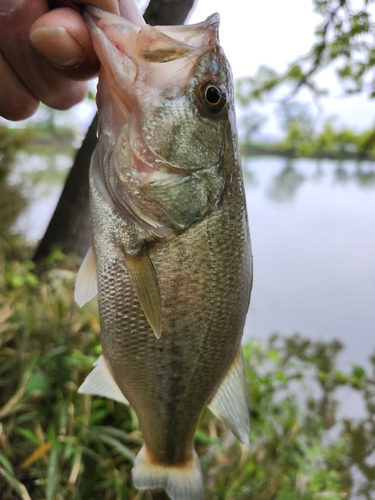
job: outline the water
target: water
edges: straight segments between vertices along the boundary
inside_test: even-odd
[[[250,310],[245,330],[245,339],[267,337],[272,331],[287,335],[297,332],[314,339],[328,340],[334,338],[340,339],[345,345],[341,362],[364,364],[375,347],[375,168],[367,163],[359,167],[353,162],[318,161],[307,159],[300,159],[289,163],[284,158],[263,158],[243,159],[251,235],[253,244],[254,264],[254,284]]]
[[[243,158],[248,208],[254,258],[254,286],[244,339],[257,338],[265,339],[270,333],[277,332],[287,335],[297,332],[314,339],[329,340],[333,338],[340,339],[346,347],[341,359],[344,364],[353,363],[364,364],[375,347],[375,165],[363,164],[359,167],[353,162],[320,161],[301,159],[290,162],[278,157]],[[61,190],[61,185],[43,189],[45,198],[34,196],[29,211],[21,217],[19,224],[30,238],[35,240],[43,235]]]
[[[73,162],[73,150],[70,155],[55,152],[55,154],[45,155],[26,154],[22,153],[18,155],[16,168],[12,171],[10,182],[17,184],[22,183],[23,193],[29,202],[28,209],[19,216],[16,226],[16,229],[27,236],[31,242],[35,242],[42,237],[50,221],[62,190],[67,173]]]

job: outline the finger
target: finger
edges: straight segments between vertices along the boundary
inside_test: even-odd
[[[121,15],[138,26],[143,26],[145,23],[143,16],[140,12],[135,0],[119,0],[119,7]]]
[[[76,80],[85,80],[91,78],[97,74],[99,70],[99,62],[91,42],[91,39],[85,23],[81,15],[76,11],[66,8],[55,9],[39,18],[31,27],[30,32],[30,39],[33,45],[39,53],[49,61],[59,73],[69,78]]]
[[[120,14],[119,7],[119,0],[78,0],[75,2],[81,6],[82,4],[89,5],[99,8],[104,11],[105,11],[116,14]]]
[[[39,105],[39,102],[23,84],[11,68],[0,51],[0,116],[9,120],[17,121],[18,120],[25,119],[34,114]]]
[[[6,3],[9,7],[7,11],[1,16],[0,45],[3,54],[9,65],[27,88],[36,99],[55,109],[67,109],[84,99],[87,94],[87,84],[82,82],[75,82],[62,75],[43,58],[35,49],[29,41],[29,29],[36,20],[48,12],[48,7],[45,0],[33,0],[33,2],[26,1]]]

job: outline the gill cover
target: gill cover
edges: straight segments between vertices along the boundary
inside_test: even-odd
[[[100,165],[103,189],[109,195],[116,210],[123,216],[157,237],[164,237],[183,230],[217,206],[225,181],[220,174],[222,155],[227,138],[226,129],[229,95],[232,90],[228,88],[228,64],[218,42],[219,15],[215,13],[202,23],[190,26],[163,27],[137,26],[120,17],[89,6],[85,15],[96,51],[101,62],[101,69],[98,88],[98,104],[100,111],[100,133],[113,148]]]

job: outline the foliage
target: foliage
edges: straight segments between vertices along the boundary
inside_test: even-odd
[[[8,233],[8,229],[15,221],[20,212],[26,206],[26,201],[22,194],[19,184],[10,182],[10,174],[16,160],[16,156],[18,149],[26,147],[30,138],[29,132],[16,129],[8,129],[7,127],[0,125],[0,231],[4,238]]]
[[[260,98],[266,92],[272,91],[285,84],[292,89],[290,95],[294,95],[302,88],[307,88],[315,95],[325,94],[326,90],[319,87],[316,81],[316,77],[322,69],[332,65],[344,90],[348,94],[367,92],[370,97],[375,97],[375,80],[373,70],[375,63],[375,28],[374,11],[372,7],[374,0],[361,0],[357,3],[350,0],[312,0],[315,11],[323,18],[315,30],[315,41],[307,54],[290,63],[284,72],[279,73],[271,68],[264,66],[260,67],[256,76],[242,79],[242,92],[247,99]]]
[[[320,72],[329,67],[333,69],[345,94],[350,95],[364,92],[371,98],[375,98],[375,78],[374,74],[375,58],[375,19],[374,0],[312,0],[315,11],[322,17],[315,30],[315,40],[308,53],[289,63],[285,71],[279,72],[267,66],[261,66],[254,76],[241,78],[237,83],[237,97],[246,114],[246,120],[252,115],[254,102],[275,99],[279,101],[288,102],[297,96],[301,90],[307,89],[319,108],[319,97],[328,93],[327,89],[321,87],[319,80]],[[338,154],[336,149],[349,151],[349,157],[353,157],[351,150],[354,146],[356,156],[374,156],[375,134],[374,129],[361,134],[350,134],[348,130],[337,130],[332,138],[333,126],[329,120],[320,131],[317,144],[311,144],[308,131],[302,128],[305,121],[289,125],[287,132],[289,145],[297,155],[306,156],[320,148],[324,155]],[[248,133],[244,140],[249,141]],[[334,153],[329,152],[333,145]],[[308,125],[315,127],[313,122]],[[327,133],[328,139],[323,136]]]
[[[246,154],[259,153],[262,148],[267,152],[292,157],[309,157],[339,159],[375,160],[375,130],[372,128],[357,132],[346,127],[337,125],[334,119],[327,119],[320,128],[315,127],[314,119],[309,107],[297,101],[281,102],[276,109],[281,129],[284,133],[284,137],[280,140],[269,142],[254,141],[249,131],[241,143],[242,152]],[[252,113],[250,108],[246,111]]]
[[[285,138],[277,142],[276,146],[282,149],[293,151],[296,156],[312,156],[320,155],[320,157],[342,158],[375,159],[375,142],[374,144],[375,133],[373,128],[365,130],[360,132],[356,132],[346,127],[338,127],[333,120],[327,119],[319,130],[314,129],[313,117],[308,113],[304,107],[300,105],[296,108],[301,111],[289,116],[289,119],[284,122]],[[294,104],[288,105],[284,103],[282,107],[287,108]]]
[[[40,273],[29,260],[11,260],[10,255],[4,260],[0,305],[0,495],[3,500],[107,499],[148,499],[148,494],[136,493],[131,484],[130,473],[132,463],[142,441],[137,419],[132,409],[103,398],[78,395],[77,390],[99,353],[99,325],[95,302],[79,311],[72,299],[76,263],[67,261],[61,253],[55,252]],[[196,445],[202,461],[209,499],[247,500],[348,498],[354,490],[351,466],[355,463],[364,474],[362,498],[370,498],[375,486],[373,468],[368,465],[368,457],[374,448],[375,433],[374,418],[374,379],[368,378],[362,368],[354,366],[348,375],[338,370],[336,359],[341,347],[337,342],[315,343],[298,336],[285,339],[273,336],[266,347],[255,341],[244,347],[244,352],[252,413],[252,434],[250,448],[243,447],[208,411],[204,412],[196,437]],[[360,422],[338,419],[337,392],[340,387],[353,387],[367,403],[367,413]],[[18,255],[24,254],[26,250],[19,248]]]

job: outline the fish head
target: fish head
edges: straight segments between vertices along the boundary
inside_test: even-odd
[[[233,86],[230,66],[219,43],[219,14],[214,14],[202,23],[184,26],[152,27],[147,25],[137,26],[122,17],[90,7],[85,14],[95,49],[101,62],[97,99],[99,111],[99,136],[104,135],[112,145],[114,150],[113,169],[116,180],[112,189],[118,191],[117,198],[132,198],[131,190],[133,185],[133,210],[145,221],[152,224],[150,217],[146,215],[148,202],[136,200],[136,196],[146,196],[151,203],[150,212],[154,211],[155,203],[168,219],[173,219],[173,206],[165,207],[163,200],[165,187],[175,186],[180,196],[181,189],[196,190],[199,183],[201,196],[184,220],[174,220],[172,224],[184,228],[203,215],[217,202],[224,185],[229,163],[237,160],[234,144],[235,128]],[[231,162],[222,160],[228,157],[228,150],[231,157]],[[205,177],[202,172],[211,172]]]

